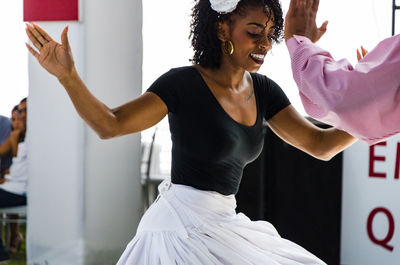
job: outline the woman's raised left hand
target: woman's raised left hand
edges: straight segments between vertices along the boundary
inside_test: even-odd
[[[72,55],[71,49],[69,44],[67,34],[68,30],[68,26],[64,29],[61,35],[61,44],[55,41],[39,26],[35,24],[27,24],[26,32],[30,40],[37,50],[33,49],[28,43],[26,45],[31,54],[36,57],[41,66],[59,79],[66,77],[71,74],[75,71],[74,62]]]

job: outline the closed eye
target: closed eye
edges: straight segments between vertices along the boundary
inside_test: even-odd
[[[256,33],[258,34],[255,33],[247,32],[250,37],[255,38],[260,38],[261,36],[261,34]]]

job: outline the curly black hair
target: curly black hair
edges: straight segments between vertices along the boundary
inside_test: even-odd
[[[222,51],[221,50],[221,42],[217,36],[217,28],[218,22],[226,21],[231,22],[230,17],[234,14],[245,16],[247,8],[260,6],[265,8],[263,10],[270,19],[273,17],[275,25],[275,29],[272,38],[274,42],[278,43],[282,40],[283,22],[283,14],[279,0],[241,0],[234,11],[230,13],[222,15],[212,9],[209,0],[196,0],[196,4],[192,10],[192,16],[190,36],[191,42],[194,52],[192,62],[207,68],[215,69],[220,67]]]

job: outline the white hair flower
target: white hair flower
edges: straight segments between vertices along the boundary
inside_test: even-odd
[[[237,6],[237,5],[240,0],[210,0],[211,6],[212,9],[217,12],[221,14],[226,14],[231,12],[235,10]]]

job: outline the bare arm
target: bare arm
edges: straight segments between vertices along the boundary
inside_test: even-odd
[[[275,116],[268,120],[269,127],[283,140],[289,144],[321,160],[329,160],[338,153],[353,144],[357,139],[345,132],[334,128],[326,129],[321,129],[317,127],[303,117],[290,105],[275,115]]]
[[[103,139],[119,136],[144,130],[152,126],[161,120],[168,112],[166,104],[156,95],[152,93],[146,93],[139,97],[115,109],[111,109],[101,102],[93,95],[82,81],[75,68],[71,50],[67,37],[68,27],[63,30],[61,37],[62,43],[58,43],[51,38],[42,28],[35,24],[31,25],[27,24],[27,34],[37,51],[27,44],[28,50],[35,56],[38,61],[48,72],[57,77],[66,90],[79,114],[92,129]]]
[[[0,144],[0,157],[7,155],[11,150],[14,157],[15,155],[16,157],[18,150],[18,143],[19,137],[21,132],[20,131],[16,129],[17,130],[12,131],[9,137],[5,140],[1,146]]]
[[[60,79],[61,84],[65,87],[75,107],[79,114],[85,121],[102,139],[106,139],[114,137],[142,131],[154,125],[164,118],[168,112],[166,104],[154,93],[147,92],[135,99],[125,104],[114,109],[110,109],[104,104],[92,95],[77,73],[66,79]]]

